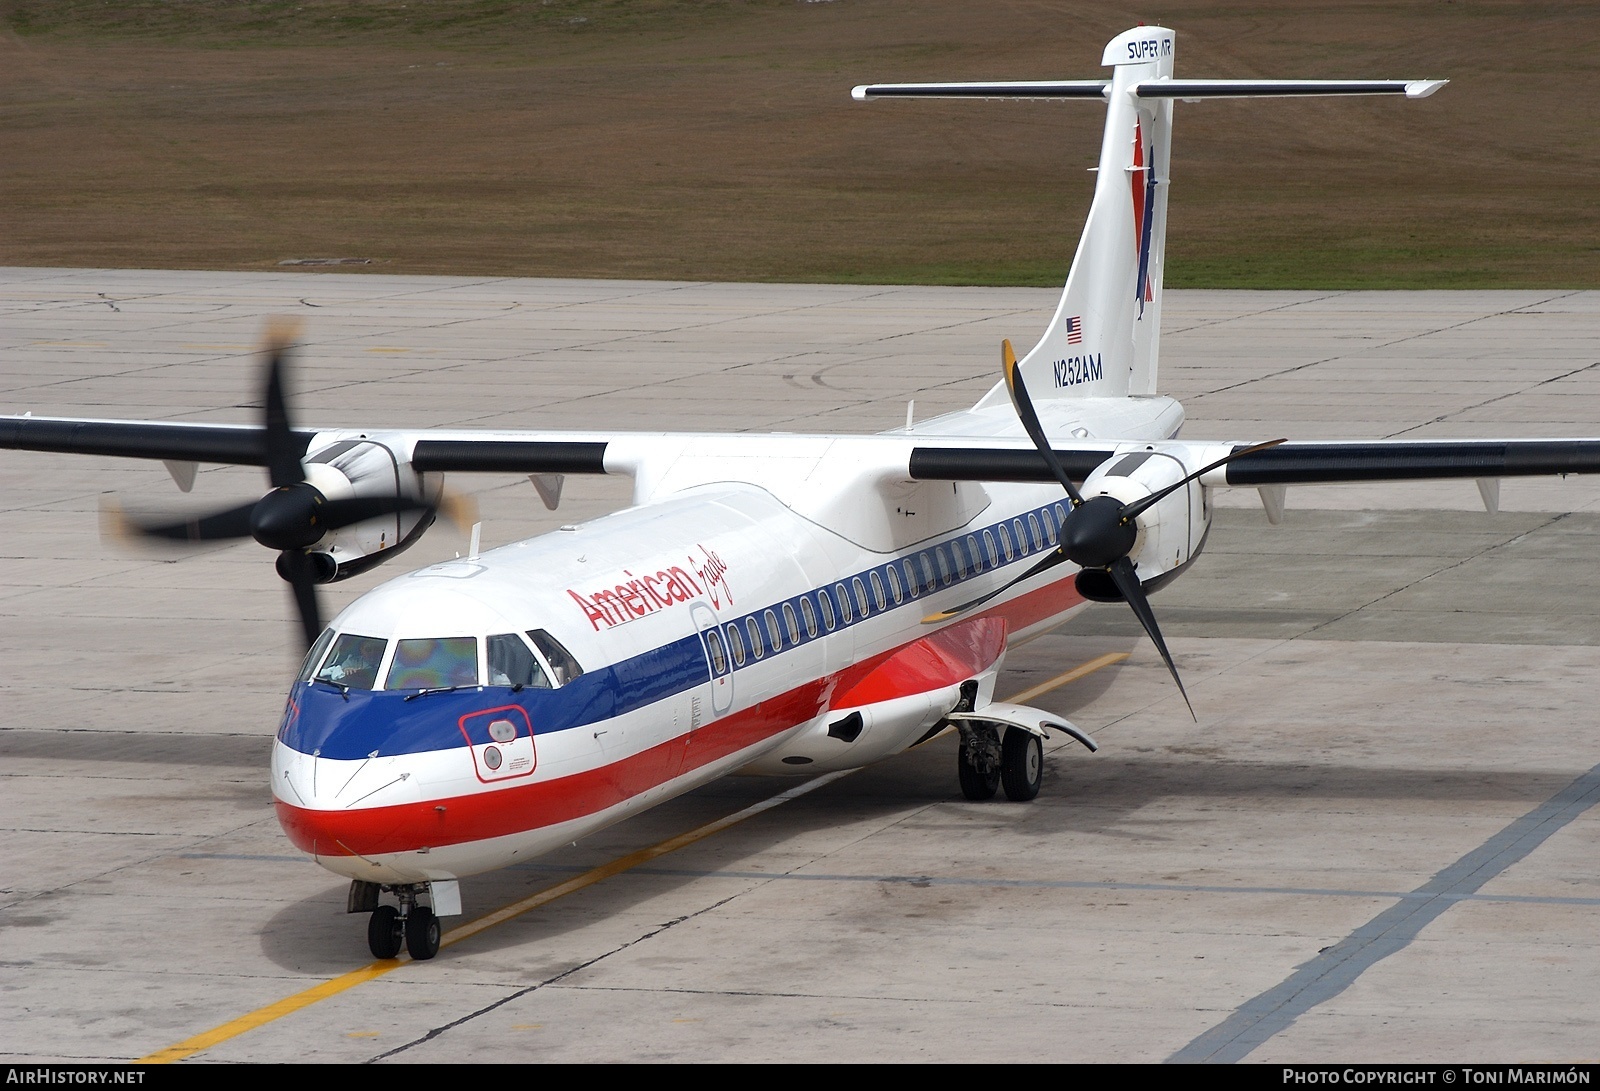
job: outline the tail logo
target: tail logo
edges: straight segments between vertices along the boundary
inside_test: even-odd
[[[1065,318],[1064,325],[1068,344],[1076,345],[1082,343],[1083,329],[1082,319],[1079,315]]]
[[[1149,264],[1155,200],[1154,149],[1152,144],[1147,150],[1142,131],[1142,122],[1136,121],[1132,168],[1130,172],[1134,226],[1137,243],[1138,267],[1135,287],[1139,318],[1143,317],[1145,303],[1153,301]]]

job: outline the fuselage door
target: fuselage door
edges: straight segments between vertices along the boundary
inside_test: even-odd
[[[691,605],[691,614],[696,626],[710,675],[712,709],[715,715],[720,716],[727,713],[732,706],[734,685],[732,660],[719,621],[709,606],[700,601]]]

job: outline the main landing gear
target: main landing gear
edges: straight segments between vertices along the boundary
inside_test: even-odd
[[[376,959],[391,959],[397,957],[403,945],[414,962],[434,958],[440,947],[442,930],[438,917],[431,907],[417,903],[417,895],[427,889],[427,884],[407,884],[387,885],[355,880],[350,886],[348,912],[370,912],[367,934],[369,949]],[[380,892],[392,892],[400,905],[377,904]]]
[[[1003,737],[995,726],[983,723],[962,723],[958,725],[962,743],[958,750],[958,777],[963,795],[968,800],[981,801],[993,798],[1002,786],[1009,801],[1031,801],[1038,795],[1042,781],[1043,764],[1041,740],[1038,736],[1015,727],[1003,727]]]

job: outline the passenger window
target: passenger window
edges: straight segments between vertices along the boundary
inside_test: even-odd
[[[886,600],[882,579],[877,571],[873,571],[869,577],[874,603],[877,609],[881,611],[885,608]]]
[[[836,622],[835,612],[832,599],[826,589],[818,591],[818,599],[822,613],[823,626],[830,632],[835,628]]]
[[[903,602],[904,596],[898,568],[892,564],[885,569],[890,591],[894,601],[897,605]]]
[[[719,676],[727,672],[727,659],[720,632],[714,628],[706,631],[705,636],[713,675]]]
[[[1003,552],[1006,561],[1011,561],[1014,555],[1014,551],[1011,539],[1007,528],[1004,524],[1000,524],[997,529]]]
[[[860,616],[864,618],[869,616],[870,610],[865,587],[859,576],[852,579],[852,585],[854,592],[854,601]]]
[[[952,582],[953,576],[951,568],[946,552],[943,548],[937,548],[934,553],[937,561],[941,580],[943,584],[948,585]]]
[[[809,597],[805,597],[800,600],[800,610],[806,629],[808,637],[815,638],[818,634],[818,628],[816,612]]]
[[[770,645],[775,652],[783,647],[783,641],[780,632],[776,615],[772,610],[768,608],[764,613],[767,634],[770,638]]]
[[[983,568],[983,561],[976,536],[970,535],[966,538],[967,550],[972,560],[974,572],[981,572]]]
[[[752,653],[757,660],[764,656],[764,647],[762,637],[756,619],[752,616],[746,620],[746,628],[750,641]]]
[[[1030,513],[1027,518],[1028,526],[1032,542],[1035,549],[1043,548],[1044,542],[1038,520],[1034,514]]]
[[[297,681],[304,682],[309,681],[332,641],[334,634],[332,629],[326,629],[318,638],[308,653],[297,677]]]
[[[375,688],[378,670],[387,646],[387,640],[350,634],[339,636],[327,661],[316,675],[317,681],[332,682],[350,689],[370,690]]]
[[[563,645],[544,629],[530,631],[526,634],[550,666],[556,687],[563,686],[575,680],[584,673],[583,669]]]
[[[1022,555],[1027,555],[1030,551],[1028,540],[1025,534],[1023,526],[1020,519],[1013,520],[1013,526],[1018,548]]]
[[[1043,523],[1046,537],[1046,541],[1050,544],[1054,544],[1056,540],[1056,527],[1051,508],[1047,507],[1040,511],[1040,516]]]
[[[799,640],[799,629],[796,614],[792,604],[784,603],[782,607],[783,618],[790,644],[797,644]]]
[[[851,622],[853,615],[851,601],[848,590],[842,583],[836,585],[834,590],[843,622],[847,624]]]
[[[998,566],[999,558],[993,534],[990,530],[983,530],[983,542],[985,551],[987,555],[989,566],[993,568]]]
[[[918,560],[922,575],[921,588],[931,591],[935,586],[934,572],[927,551],[919,554]]]
[[[410,689],[435,689],[476,685],[478,680],[477,659],[477,639],[470,637],[422,638],[400,640],[387,676],[385,688],[393,690]]]
[[[488,685],[505,686],[545,689],[551,688],[551,683],[544,670],[521,637],[513,633],[489,635],[487,645]]]
[[[736,623],[729,623],[726,628],[728,642],[731,648],[734,661],[736,666],[743,666],[746,660],[746,654],[743,641],[740,632]]]
[[[919,597],[921,587],[915,572],[912,560],[908,558],[902,562],[908,590],[912,598]]]

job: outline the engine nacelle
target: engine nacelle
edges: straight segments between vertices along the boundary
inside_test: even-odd
[[[310,451],[302,462],[308,483],[330,501],[362,497],[402,497],[432,505],[370,519],[330,532],[306,550],[327,577],[318,582],[334,582],[360,574],[395,556],[416,542],[434,521],[443,486],[442,475],[426,475],[412,471],[409,462],[401,462],[391,448],[374,440],[342,439]]]
[[[1135,519],[1137,535],[1129,556],[1135,562],[1141,583],[1152,591],[1200,552],[1209,529],[1210,511],[1203,486],[1193,481],[1139,514]],[[1172,454],[1151,450],[1133,450],[1114,456],[1088,476],[1080,490],[1085,499],[1105,494],[1125,503],[1137,502],[1182,480],[1192,469]],[[1107,577],[1110,598],[1121,601]]]

